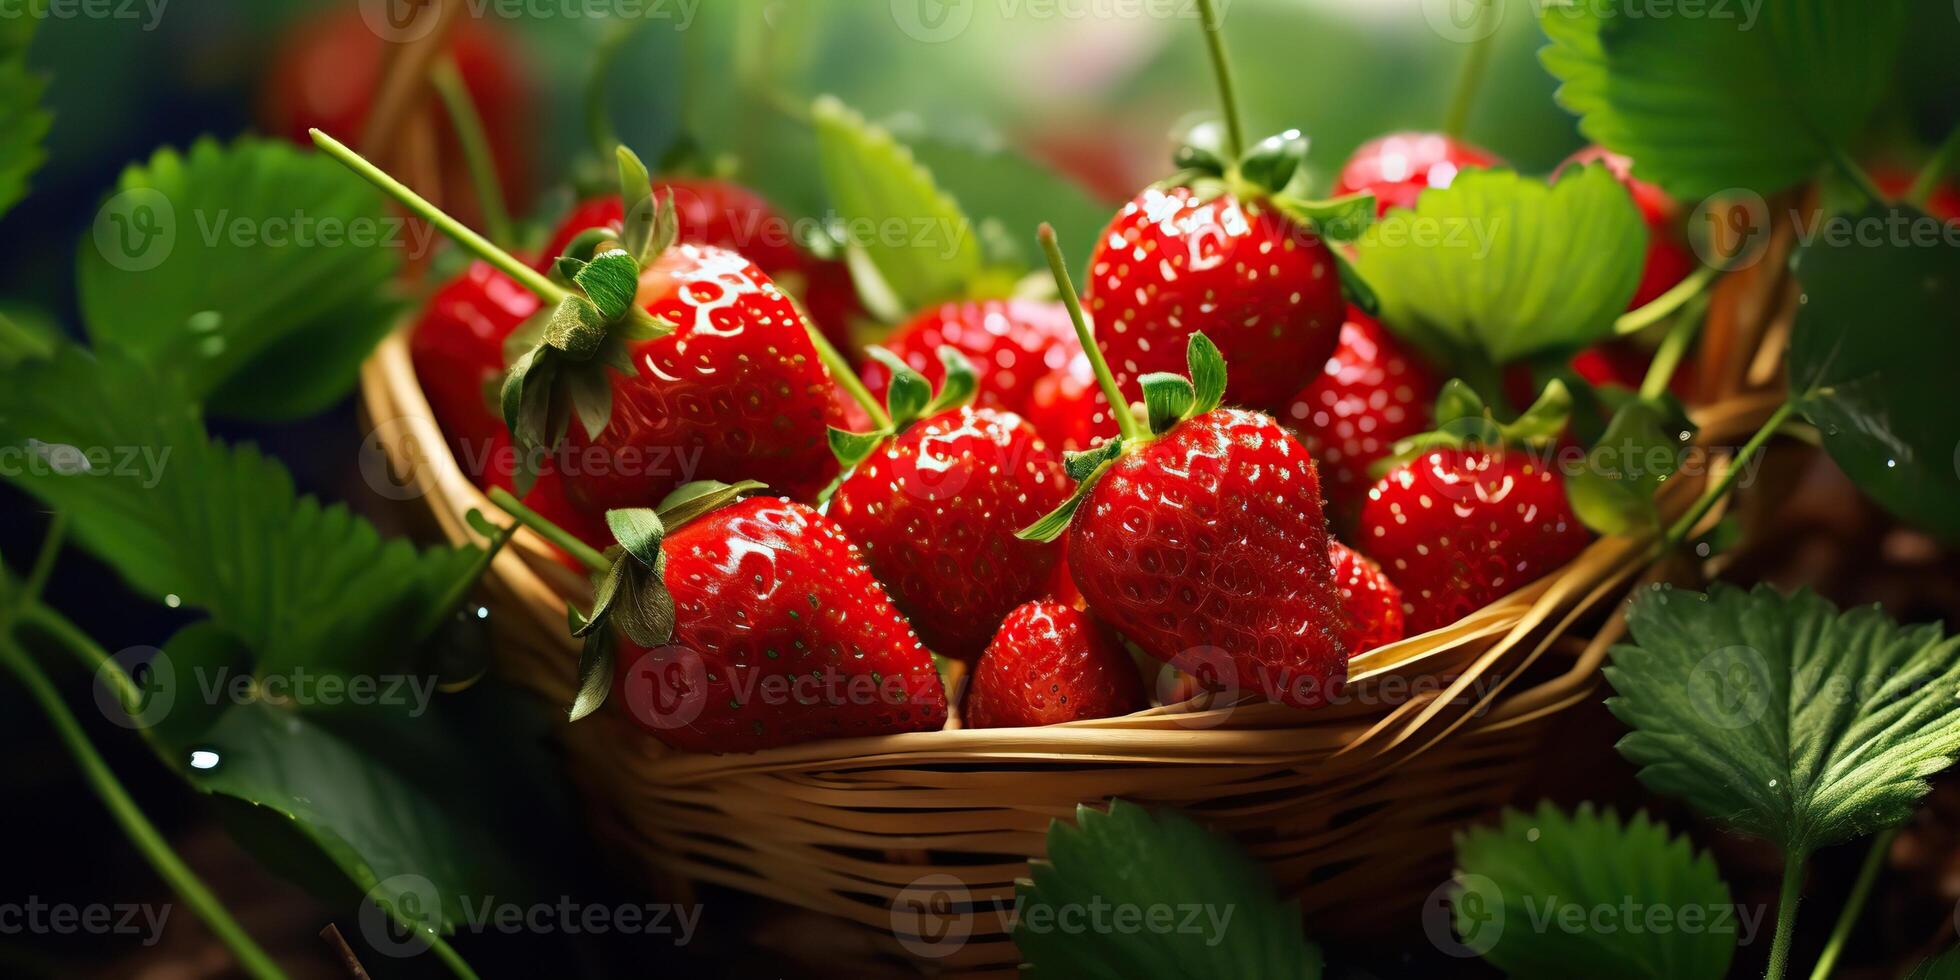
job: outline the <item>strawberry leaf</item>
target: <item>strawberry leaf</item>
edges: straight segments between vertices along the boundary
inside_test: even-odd
[[[1567,472],[1566,490],[1576,515],[1589,527],[1603,535],[1627,534],[1660,527],[1660,517],[1653,497],[1679,463],[1679,451],[1695,430],[1679,405],[1670,398],[1653,399],[1635,398],[1619,408],[1580,466]]]
[[[1137,379],[1143,393],[1150,428],[1153,433],[1163,433],[1188,416],[1197,400],[1196,392],[1190,380],[1183,375],[1167,372],[1152,372]]]
[[[1955,947],[1938,956],[1927,958],[1918,964],[1902,980],[1960,980],[1960,947]]]
[[[1613,4],[1570,2],[1541,4],[1540,21],[1551,43],[1541,51],[1541,62],[1560,82],[1559,103],[1580,116],[1580,130],[1596,143],[1634,158],[1636,176],[1657,183],[1677,198],[1691,202],[1737,187],[1768,194],[1807,180],[1832,155],[1865,129],[1877,102],[1890,85],[1906,7],[1905,0],[1787,0],[1754,8],[1731,7],[1726,15],[1656,18]]]
[[[914,138],[908,132],[907,141],[918,162],[930,170],[939,186],[952,195],[976,220],[984,241],[1015,249],[1012,254],[989,256],[1015,274],[1043,265],[1039,252],[1020,253],[1030,245],[1029,231],[1045,221],[1053,226],[1064,241],[1093,242],[1108,220],[1110,210],[1070,180],[1008,148],[998,138],[981,145],[974,141],[927,135]],[[1086,271],[1086,250],[1069,264],[1078,281]]]
[[[1661,587],[1641,593],[1626,614],[1633,643],[1614,647],[1606,675],[1617,693],[1607,707],[1634,730],[1619,742],[1620,753],[1641,767],[1639,778],[1655,792],[1685,800],[1709,818],[1740,832],[1768,840],[1794,856],[1901,823],[1928,789],[1926,778],[1950,765],[1960,747],[1960,637],[1947,637],[1936,624],[1901,628],[1872,606],[1841,613],[1809,591],[1785,597],[1761,585],[1751,593],[1718,583],[1707,596]]]
[[[209,438],[191,402],[175,384],[118,352],[105,353],[99,362],[77,348],[64,348],[48,361],[27,363],[0,374],[0,446],[36,455],[48,465],[7,467],[5,477],[49,506],[69,514],[78,543],[112,567],[139,593],[200,609],[264,657],[260,669],[359,670],[415,643],[428,611],[476,573],[478,551],[472,548],[419,551],[404,541],[384,539],[373,526],[341,505],[328,506],[297,494],[285,468],[248,445],[234,447]]]
[[[1298,904],[1280,900],[1263,870],[1233,844],[1214,836],[1182,814],[1150,810],[1115,799],[1106,813],[1078,806],[1075,825],[1053,820],[1047,834],[1046,859],[1030,863],[1030,878],[1016,883],[1015,940],[1031,976],[1099,978],[1274,977],[1314,980],[1322,974],[1321,951],[1304,937]],[[1189,926],[1119,929],[1117,915],[1141,923],[1157,908],[1184,910]],[[1080,927],[1098,913],[1112,917],[1100,926]]]
[[[755,480],[745,480],[732,484],[711,480],[698,480],[681,485],[669,493],[658,505],[657,512],[664,525],[671,531],[706,514],[732,504],[747,494],[766,489],[766,484]]]
[[[4,214],[27,193],[29,179],[45,160],[46,154],[42,143],[51,125],[52,117],[40,104],[47,80],[29,70],[25,60],[25,50],[40,18],[32,16],[11,16],[0,34],[0,135],[0,189],[0,216]]]
[[[827,193],[847,228],[855,230],[850,244],[860,249],[904,309],[915,309],[962,295],[982,272],[983,256],[972,224],[955,200],[938,188],[929,172],[890,134],[828,95],[815,101],[812,112],[817,136],[818,157]]]
[[[1798,257],[1798,275],[1803,288],[1788,360],[1789,386],[1801,411],[1819,428],[1827,452],[1864,492],[1897,515],[1951,541],[1960,542],[1960,472],[1955,453],[1960,444],[1960,414],[1952,410],[1953,365],[1960,362],[1960,332],[1953,329],[1953,305],[1960,300],[1960,250],[1941,236],[1942,224],[1917,210],[1902,207],[1873,209],[1833,221]],[[1885,228],[1877,242],[1832,231],[1841,228]],[[1935,237],[1921,241],[1920,231]]]
[[[1599,815],[1588,803],[1569,816],[1547,802],[1531,815],[1507,809],[1497,827],[1479,827],[1457,837],[1457,891],[1452,900],[1455,926],[1464,945],[1513,978],[1599,977],[1620,980],[1719,980],[1726,975],[1737,945],[1737,908],[1711,857],[1640,813],[1624,823],[1611,810]]]
[[[621,144],[615,151],[624,218],[622,225],[621,245],[638,262],[645,263],[654,253],[656,208],[651,195],[651,177],[644,163],[631,149]]]
[[[1310,225],[1320,237],[1333,242],[1351,242],[1359,239],[1374,222],[1377,208],[1375,195],[1371,192],[1357,192],[1332,199],[1316,200],[1280,195],[1271,198],[1272,203],[1296,221]]]
[[[661,542],[667,531],[658,514],[652,508],[621,508],[607,511],[605,517],[609,530],[624,551],[644,565],[651,566],[658,560]]]
[[[1359,239],[1356,266],[1376,292],[1387,325],[1431,353],[1438,363],[1478,362],[1495,366],[1544,352],[1569,351],[1609,336],[1632,296],[1641,275],[1647,232],[1629,195],[1602,165],[1571,169],[1553,185],[1500,169],[1462,172],[1448,189],[1423,191],[1415,210],[1394,209]]]
[[[577,669],[578,682],[574,699],[568,710],[568,721],[578,721],[602,707],[609,695],[615,672],[617,640],[609,629],[586,630],[584,623],[573,634],[584,637]]]
[[[163,148],[143,164],[126,169],[79,251],[79,301],[85,327],[95,346],[132,352],[220,416],[278,420],[314,414],[346,395],[369,351],[393,325],[398,306],[389,287],[404,254],[425,243],[426,229],[389,214],[378,191],[331,159],[282,143],[245,139],[227,146],[205,138],[185,153]]]

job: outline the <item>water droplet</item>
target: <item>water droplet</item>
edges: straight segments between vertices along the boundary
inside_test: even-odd
[[[219,754],[213,751],[200,749],[191,751],[189,763],[192,768],[200,770],[208,770],[216,768],[221,761]]]
[[[181,598],[176,593],[166,594],[163,600],[166,606],[170,608],[177,608],[181,606],[182,602]]]

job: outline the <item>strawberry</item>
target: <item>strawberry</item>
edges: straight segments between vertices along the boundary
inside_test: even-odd
[[[1142,374],[1176,370],[1188,337],[1201,326],[1236,368],[1231,401],[1259,408],[1281,408],[1315,364],[1322,364],[1335,347],[1342,320],[1343,302],[1337,260],[1321,237],[1263,201],[1243,202],[1229,193],[1175,187],[1148,189],[1123,207],[1100,237],[1091,261],[1086,303],[1101,327],[1099,341],[1124,393],[1133,393]]]
[[[946,656],[970,662],[978,656],[1009,609],[1041,593],[1059,556],[1059,545],[1016,538],[1014,532],[1060,504],[1069,494],[1064,468],[1027,423],[1008,411],[960,406],[975,390],[974,372],[956,350],[942,347],[946,382],[938,399],[925,402],[930,387],[921,375],[881,347],[870,352],[898,381],[887,395],[890,425],[865,433],[834,432],[833,443],[842,464],[851,468],[830,499],[828,513],[861,549],[866,562],[930,648]]]
[[[1219,407],[1226,389],[1224,361],[1204,333],[1194,333],[1187,346],[1190,378],[1158,373],[1142,380],[1149,428],[1130,416],[1118,417],[1123,434],[1097,450],[1068,457],[1068,470],[1081,482],[1075,495],[1021,535],[1046,540],[1067,530],[1069,569],[1090,611],[1149,654],[1191,674],[1215,668],[1243,689],[1298,707],[1314,707],[1337,695],[1346,678],[1346,656],[1338,635],[1343,626],[1331,570],[1318,478],[1308,453],[1267,415]],[[1117,385],[1073,302],[1070,313],[1101,385],[1109,391]],[[1040,237],[1066,301],[1074,295],[1052,229],[1043,226]]]
[[[504,342],[540,306],[536,296],[485,262],[477,261],[435,290],[409,335],[411,361],[437,421],[460,460],[481,455],[494,439],[508,436],[494,409],[496,386],[505,369]]]
[[[759,483],[695,483],[679,489],[656,509],[611,510],[606,520],[620,543],[604,557],[591,616],[572,615],[576,634],[586,638],[574,719],[594,710],[616,685],[627,716],[671,748],[703,752],[750,752],[819,739],[938,729],[946,721],[946,696],[930,656],[894,608],[838,525],[804,505],[780,498],[736,499]]]
[[[1594,145],[1576,153],[1561,164],[1554,177],[1567,167],[1601,163],[1628,189],[1648,229],[1648,246],[1641,280],[1628,306],[1630,310],[1646,305],[1686,278],[1699,265],[1680,226],[1682,216],[1676,202],[1661,187],[1632,177],[1633,161],[1625,156]]]
[[[843,263],[806,254],[794,239],[792,223],[756,192],[733,182],[711,178],[671,176],[654,180],[651,193],[656,200],[671,194],[678,223],[677,241],[738,251],[787,291],[805,301],[809,315],[839,349],[850,349],[848,330],[850,319],[858,314],[855,290]],[[558,223],[540,256],[538,268],[547,271],[578,235],[589,229],[615,227],[624,219],[624,206],[620,195],[605,195],[580,202]]]
[[[1024,300],[953,301],[928,309],[894,331],[881,345],[937,386],[944,379],[944,370],[936,354],[943,345],[956,349],[972,364],[979,383],[975,405],[1026,413],[1037,381],[1066,364],[1079,347],[1061,303]],[[883,397],[892,373],[878,360],[868,360],[860,372],[867,388],[877,397]]]
[[[1584,549],[1592,537],[1569,503],[1565,478],[1542,448],[1553,444],[1567,425],[1571,399],[1562,384],[1551,382],[1537,402],[1514,422],[1499,427],[1467,386],[1455,380],[1445,386],[1435,413],[1442,430],[1404,441],[1396,450],[1404,458],[1371,489],[1361,515],[1361,541],[1402,590],[1408,633],[1417,634],[1439,629],[1565,565]]]
[[[1337,347],[1321,374],[1296,395],[1280,419],[1296,435],[1316,461],[1334,514],[1349,526],[1374,482],[1370,467],[1390,454],[1395,443],[1429,429],[1431,408],[1442,384],[1421,358],[1365,314],[1350,307]]]
[[[1363,192],[1375,194],[1378,215],[1384,215],[1392,208],[1414,209],[1422,189],[1450,187],[1457,173],[1466,168],[1487,168],[1502,165],[1501,159],[1486,150],[1439,133],[1397,132],[1366,142],[1353,153],[1341,169],[1334,191],[1336,196]]]
[[[1881,163],[1869,167],[1868,172],[1879,191],[1894,200],[1901,200],[1910,193],[1916,178],[1913,171],[1889,164]],[[1953,184],[1942,182],[1934,187],[1923,209],[1929,214],[1949,223],[1960,222],[1960,189]]]
[[[963,717],[967,728],[1033,727],[1079,720],[1119,716],[1141,710],[1148,705],[1133,661],[1107,629],[1085,612],[1058,603],[1037,601],[1018,606],[1009,613],[976,665]]]
[[[1344,620],[1343,644],[1353,655],[1400,641],[1405,635],[1402,592],[1373,560],[1338,541],[1330,539],[1330,558]]]
[[[1116,436],[1119,430],[1114,414],[1110,412],[1107,398],[1098,384],[1086,355],[1078,351],[1067,364],[1038,380],[1029,393],[1029,402],[1023,414],[1049,444],[1060,451],[1072,452],[1090,449]]]

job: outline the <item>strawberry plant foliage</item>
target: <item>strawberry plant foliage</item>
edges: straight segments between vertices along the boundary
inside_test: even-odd
[[[1789,386],[1801,411],[1819,428],[1827,451],[1864,492],[1895,513],[1949,540],[1960,541],[1960,469],[1954,456],[1960,444],[1960,414],[1951,409],[1953,366],[1960,361],[1960,333],[1953,328],[1952,310],[1960,294],[1960,248],[1913,239],[1911,229],[1939,229],[1936,220],[1910,207],[1873,207],[1825,227],[1889,228],[1878,245],[1841,235],[1825,235],[1800,253],[1797,270],[1805,293],[1793,333],[1789,358]]]
[[[1737,944],[1736,908],[1712,858],[1640,812],[1624,823],[1614,811],[1597,812],[1587,803],[1570,815],[1545,802],[1532,814],[1507,809],[1497,827],[1480,827],[1458,836],[1456,849],[1458,891],[1451,900],[1459,940],[1513,978],[1592,976],[1622,980],[1719,980],[1726,975]],[[1598,928],[1594,911],[1611,908],[1617,928]],[[1683,916],[1695,914],[1706,928],[1689,928]],[[1669,920],[1657,923],[1649,914],[1664,909]],[[1568,907],[1583,910],[1583,919],[1572,919]]]
[[[1447,190],[1425,190],[1414,211],[1395,209],[1359,237],[1356,265],[1375,291],[1385,321],[1440,363],[1498,365],[1543,352],[1572,350],[1609,335],[1638,285],[1646,239],[1646,228],[1627,193],[1603,166],[1578,168],[1552,184],[1500,170],[1463,172]]]
[[[51,115],[39,104],[47,81],[26,67],[25,53],[39,19],[34,16],[11,16],[0,19],[0,212],[1,216],[26,193],[28,180],[45,159],[45,151],[41,144],[51,124]]]
[[[1047,859],[1030,863],[1030,878],[1016,883],[1018,914],[1013,937],[1033,977],[1105,978],[1165,978],[1207,976],[1312,980],[1322,974],[1320,949],[1305,939],[1297,904],[1280,901],[1261,869],[1237,849],[1184,816],[1114,800],[1106,813],[1078,806],[1075,825],[1052,821],[1047,836]],[[1136,914],[1145,922],[1159,905],[1192,928],[1115,930],[1114,916]],[[1095,909],[1106,909],[1112,920],[1097,930],[1091,916]],[[1088,928],[1062,929],[1067,922],[1086,923]]]
[[[1658,587],[1635,598],[1627,615],[1633,643],[1614,647],[1607,676],[1617,694],[1607,706],[1634,730],[1619,742],[1620,753],[1641,767],[1640,779],[1654,791],[1685,800],[1712,820],[1775,844],[1795,856],[1897,824],[1927,791],[1926,777],[1949,766],[1960,749],[1960,637],[1947,637],[1936,624],[1901,628],[1872,606],[1841,612],[1808,591],[1785,597],[1763,586],[1749,592],[1719,584],[1706,595]]]
[[[0,376],[0,444],[17,448],[39,464],[9,468],[8,478],[51,507],[69,514],[77,540],[152,599],[174,594],[185,605],[203,610],[261,656],[260,668],[356,669],[410,642],[427,609],[475,572],[477,550],[443,548],[420,552],[402,539],[388,540],[343,505],[328,506],[297,493],[286,468],[248,445],[232,446],[209,438],[195,407],[174,384],[120,353],[106,352],[97,360],[70,346],[47,361],[29,361]]]
[[[1540,21],[1551,43],[1540,53],[1545,67],[1562,82],[1556,98],[1580,117],[1580,130],[1594,142],[1634,158],[1636,175],[1658,184],[1679,199],[1691,201],[1740,187],[1767,194],[1806,180],[1865,127],[1892,78],[1907,0],[1790,0],[1760,5],[1760,19],[1737,4],[1726,15],[1652,17],[1616,4],[1563,0],[1540,4]]]
[[[366,355],[392,325],[397,306],[388,286],[403,257],[428,230],[388,214],[378,193],[330,159],[285,144],[248,139],[227,145],[203,138],[184,153],[166,148],[127,170],[79,250],[79,305],[93,345],[132,353],[182,385],[215,416],[276,420],[300,417],[322,410],[348,392]]]

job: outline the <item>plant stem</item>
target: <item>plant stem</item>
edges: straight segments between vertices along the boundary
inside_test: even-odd
[[[1852,159],[1842,147],[1834,145],[1831,148],[1831,157],[1833,162],[1843,175],[1847,177],[1873,205],[1882,205],[1888,200],[1868,173]]]
[[[463,980],[479,980],[478,975],[458,953],[439,935],[427,934],[423,937],[440,960],[449,968],[452,973]]]
[[[1040,227],[1038,237],[1080,342],[1119,426],[1122,438],[1128,443],[1146,438],[1147,434],[1130,410],[1102,353],[1095,343],[1052,227],[1044,222]],[[1206,10],[1210,3],[1205,0]]]
[[[1765,980],[1782,980],[1786,970],[1794,928],[1796,912],[1799,903],[1805,858],[1802,854],[1794,852],[1786,855],[1775,930]]]
[[[431,70],[431,81],[443,103],[462,149],[489,238],[498,243],[508,244],[514,241],[512,224],[503,196],[495,161],[481,119],[465,83],[452,58],[445,55],[438,60]]]
[[[892,422],[884,408],[879,404],[841,355],[809,318],[805,315],[803,323],[820,360],[833,377],[834,382],[846,392],[867,414],[879,429],[891,428]]]
[[[1467,120],[1484,77],[1491,57],[1496,29],[1487,23],[1497,0],[1481,0],[1476,22],[1473,28],[1479,34],[1471,43],[1457,80],[1445,118],[1443,133],[1453,139],[1461,137],[1467,125]]]
[[[469,574],[458,579],[443,596],[429,606],[412,634],[418,642],[434,634],[448,616],[458,607],[487,570],[496,556],[512,535],[518,525],[513,524],[495,530],[473,564]]]
[[[1207,43],[1208,51],[1221,101],[1226,131],[1226,143],[1224,148],[1229,159],[1236,161],[1243,151],[1244,133],[1238,109],[1232,73],[1224,46],[1214,0],[1198,0],[1202,26]]]
[[[554,305],[571,295],[567,290],[447,214],[343,144],[318,129],[312,129],[311,135],[317,146],[391,197],[408,210],[426,220],[464,248],[495,267],[537,295],[548,304]]]
[[[159,874],[229,948],[243,971],[257,978],[282,978],[285,974],[236,921],[190,867],[184,863],[119,782],[48,679],[11,637],[0,636],[0,661],[12,669],[47,716],[80,767],[85,778],[127,836]]]
[[[36,602],[23,610],[20,622],[33,628],[73,655],[99,679],[105,678],[115,685],[120,702],[126,711],[133,714],[140,708],[141,694],[135,682],[117,661],[91,637],[51,607]]]
[[[568,553],[591,571],[604,573],[610,564],[601,552],[591,547],[570,533],[523,504],[508,491],[500,487],[493,487],[487,492],[490,501],[526,527],[536,532]]]
[[[1725,495],[1739,475],[1745,462],[1757,452],[1794,413],[1795,402],[1785,401],[1739,451],[1718,483],[1706,489],[1683,516],[1670,527],[1663,540],[1663,547],[1669,551],[1678,546],[1721,497]]]
[[[36,604],[44,590],[65,539],[67,524],[67,514],[62,511],[55,511],[53,515],[39,551],[16,599],[16,608],[24,610]]]
[[[1704,322],[1707,299],[1698,295],[1676,320],[1657,349],[1640,389],[1641,397],[1648,399],[1658,398],[1666,392],[1682,360]]]
[[[1951,168],[1956,155],[1960,153],[1960,126],[1956,126],[1917,175],[1907,194],[1906,201],[1917,207],[1924,208],[1933,192]]]
[[[1621,315],[1615,321],[1614,334],[1621,336],[1637,333],[1659,322],[1704,291],[1721,272],[1713,266],[1701,266],[1679,283],[1642,306]]]
[[[1827,980],[1833,970],[1844,945],[1857,922],[1883,864],[1883,859],[1898,831],[1896,827],[1880,833],[1873,842],[1825,947],[1811,974],[1811,980]]]

